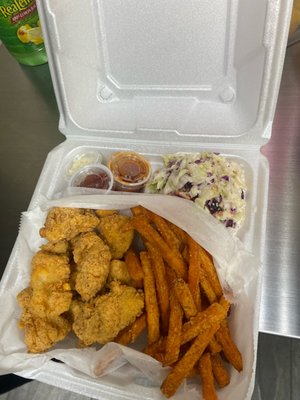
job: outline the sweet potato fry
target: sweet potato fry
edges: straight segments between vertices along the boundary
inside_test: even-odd
[[[182,252],[184,245],[188,244],[187,243],[187,236],[188,236],[186,232],[174,224],[169,221],[167,221],[167,223],[172,231],[175,233],[176,237],[180,239],[180,249]]]
[[[125,254],[125,261],[128,271],[129,274],[133,282],[133,286],[137,287],[138,288],[142,288],[143,286],[143,282],[144,274],[138,257],[134,250],[130,247]]]
[[[164,395],[168,398],[175,394],[176,391],[181,384],[184,379],[188,376],[196,363],[202,355],[205,349],[213,336],[218,329],[220,324],[215,324],[210,326],[199,335],[197,337],[187,352],[183,356],[176,364],[172,370],[167,376],[163,382],[161,386],[161,390]]]
[[[166,342],[166,337],[160,337],[157,341],[147,345],[143,351],[144,353],[154,357],[154,355],[159,353],[163,353],[165,352]]]
[[[197,314],[197,309],[192,296],[191,292],[187,283],[182,279],[176,279],[173,283],[174,290],[180,304],[184,312],[187,319],[189,319]]]
[[[164,364],[165,357],[164,353],[158,352],[154,354],[151,356],[162,364]]]
[[[144,312],[141,316],[137,317],[135,321],[131,324],[122,330],[115,339],[115,342],[123,345],[127,345],[131,343],[134,343],[137,337],[143,332],[147,325],[146,320],[146,316]]]
[[[181,345],[191,340],[201,333],[211,325],[214,324],[219,323],[226,318],[226,312],[222,306],[218,303],[214,303],[205,310],[197,313],[197,315],[183,325],[182,329],[181,340]]]
[[[187,379],[191,378],[195,378],[198,374],[196,367],[193,367],[193,368],[189,373],[187,377]]]
[[[201,265],[204,271],[213,290],[218,300],[222,295],[223,293],[221,285],[211,256],[206,250],[199,245],[199,248],[201,253],[200,258],[201,256]]]
[[[225,309],[227,314],[229,314],[231,304],[230,303],[224,296],[223,294],[219,300],[219,304]]]
[[[164,365],[170,365],[176,362],[178,359],[180,351],[181,337],[182,322],[183,316],[183,311],[173,288],[171,288],[170,293],[170,310],[169,327],[168,334],[166,340],[165,352],[165,356]]]
[[[146,241],[145,244],[147,248],[152,261],[152,265],[154,273],[156,289],[157,291],[157,295],[160,311],[162,331],[163,334],[166,335],[168,331],[169,311],[169,288],[167,280],[165,265],[162,257],[156,247],[151,244],[150,242]]]
[[[130,209],[132,213],[132,215],[136,216],[139,215],[140,215],[144,213],[143,211],[143,207],[141,206],[137,206],[133,207]]]
[[[208,349],[211,354],[216,354],[221,352],[222,351],[222,347],[218,341],[217,341],[215,337],[213,337],[208,346]]]
[[[200,274],[200,285],[210,304],[214,303],[218,301],[217,297],[212,287],[210,282],[207,277],[205,272],[203,269],[202,265],[201,263]]]
[[[149,241],[154,245],[158,247],[164,260],[175,270],[179,277],[186,278],[187,274],[187,271],[185,263],[179,251],[175,249],[171,249],[166,243],[159,233],[150,225],[143,219],[138,216],[132,218],[130,224],[133,228],[137,230],[144,239]]]
[[[130,210],[133,216],[142,218],[143,220],[147,222],[147,224],[151,224],[150,215],[150,211],[145,208],[142,206],[135,206],[137,207],[132,207]]]
[[[214,378],[212,370],[212,366],[211,357],[209,353],[204,353],[200,359],[199,362],[199,373],[201,378],[202,388],[202,392],[203,400],[217,400],[217,396],[214,385]]]
[[[148,343],[152,343],[157,341],[159,339],[160,335],[159,315],[159,311],[156,293],[154,275],[152,269],[150,257],[147,252],[144,251],[140,253],[141,262],[144,274],[144,284],[145,302],[147,319],[148,335]]]
[[[183,258],[187,265],[188,263],[189,265],[189,250],[188,245],[183,245],[181,253]]]
[[[170,227],[165,219],[158,215],[152,212],[148,211],[148,215],[151,221],[155,224],[156,228],[163,238],[169,247],[178,250],[180,249],[180,239],[176,236],[174,232]]]
[[[220,328],[216,334],[216,338],[222,346],[222,350],[227,360],[237,371],[241,372],[243,368],[243,363],[241,354],[233,340],[231,336],[227,321],[225,320],[221,322]]]
[[[189,259],[188,278],[188,284],[195,304],[198,311],[202,310],[201,309],[201,305],[200,284],[200,268],[201,258],[199,246],[189,235],[188,238]]]
[[[222,388],[229,384],[230,382],[230,376],[227,370],[223,364],[220,354],[215,354],[211,356],[212,368],[213,374],[216,381],[219,387]]]

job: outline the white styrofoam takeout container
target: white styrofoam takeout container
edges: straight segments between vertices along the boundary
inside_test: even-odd
[[[180,151],[191,152],[207,150],[219,152],[241,163],[245,168],[248,188],[246,223],[238,234],[248,249],[260,258],[264,238],[268,185],[268,164],[259,149],[270,138],[286,45],[292,1],[288,0],[87,0],[37,0],[39,12],[44,34],[53,84],[60,113],[59,129],[66,137],[66,141],[49,153],[31,202],[28,209],[33,209],[46,197],[51,199],[66,188],[64,171],[73,154],[94,149],[102,153],[104,164],[113,150],[133,150],[145,155],[151,162],[153,170],[161,164],[160,154]],[[24,375],[92,396],[96,389],[105,398],[120,398],[106,392],[104,385],[80,376],[76,382],[69,378],[67,365],[49,364],[45,370],[19,372]],[[15,262],[15,249],[7,266],[5,281]]]

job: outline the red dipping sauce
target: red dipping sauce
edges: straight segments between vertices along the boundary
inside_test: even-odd
[[[99,164],[91,164],[93,165],[88,165],[84,167],[79,171],[75,174],[71,181],[70,185],[73,187],[89,188],[96,189],[108,190],[112,189],[113,181],[113,177],[111,172],[106,166]]]
[[[110,180],[109,176],[104,172],[101,172],[97,174],[93,173],[89,175],[87,175],[83,181],[78,185],[81,187],[92,188],[103,189],[107,189],[109,188]]]

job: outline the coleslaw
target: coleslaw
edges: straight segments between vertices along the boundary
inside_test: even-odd
[[[163,167],[155,172],[153,177],[146,186],[146,192],[151,193],[157,193],[175,195],[191,200],[199,207],[207,211],[215,217],[228,228],[239,228],[243,223],[245,219],[246,198],[246,189],[245,174],[242,166],[235,162],[227,159],[219,154],[210,152],[204,152],[200,153],[183,153],[167,154],[163,156]]]

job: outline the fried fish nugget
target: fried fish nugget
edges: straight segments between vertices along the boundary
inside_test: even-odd
[[[32,289],[32,295],[30,301],[30,308],[33,313],[41,318],[49,316],[52,317],[57,316],[68,310],[71,303],[72,295],[71,289],[69,284],[70,270],[69,257],[63,254],[54,254],[44,251],[40,251],[35,254],[32,260],[32,270],[30,282],[30,285]]]
[[[108,283],[115,280],[127,285],[131,285],[131,278],[127,268],[127,266],[125,262],[121,260],[111,260],[110,265],[110,271],[107,280]]]
[[[69,260],[68,256],[64,255],[53,254],[43,251],[39,251],[33,256],[31,264],[32,270],[31,274],[30,285],[34,288],[46,285],[46,284],[59,283],[63,284],[68,281],[70,274],[70,267]]]
[[[83,300],[87,301],[93,298],[103,287],[107,279],[110,269],[111,253],[108,246],[103,241],[95,232],[90,232],[81,235],[74,243],[73,256],[74,254],[74,260],[76,264],[75,279],[75,289],[81,296]]]
[[[49,317],[54,317],[60,315],[69,310],[70,304],[71,306],[72,296],[71,288],[69,283],[62,284],[58,283],[48,284],[34,289],[33,292],[30,303],[30,308],[33,314],[42,318]]]
[[[71,208],[55,207],[49,211],[43,228],[40,229],[40,235],[45,238],[50,242],[56,242],[65,239],[69,240],[73,238],[79,234],[91,231],[98,225],[99,220],[95,214],[91,210],[85,209],[75,208]]]
[[[51,243],[53,242],[49,242],[41,246],[41,250],[45,252],[47,252],[55,254],[67,254],[69,250],[69,242],[65,239],[64,239],[57,242]]]
[[[97,209],[99,210],[95,210],[95,214],[100,218],[101,217],[110,215],[119,214],[119,211],[117,210],[105,210]]]
[[[59,316],[52,318],[41,318],[30,315],[32,316],[25,319],[27,320],[21,319],[20,326],[25,332],[25,341],[27,348],[30,353],[38,353],[43,352],[51,348],[55,344],[60,341],[64,339],[71,330],[71,326],[69,322],[65,317]]]
[[[34,315],[31,311],[31,301],[33,292],[32,288],[28,287],[20,292],[17,297],[19,303],[23,310],[19,323],[19,328],[24,329],[25,335],[24,340],[29,352],[34,353],[44,352],[52,347],[56,343],[62,340],[71,330],[71,324],[63,317],[58,315],[53,317],[48,316],[44,318]]]
[[[123,285],[116,281],[110,283],[110,290],[107,294],[100,295],[88,302],[84,302],[80,300],[73,300],[70,311],[73,319],[73,331],[81,341],[82,345],[87,346],[96,343],[104,344],[114,340],[121,330],[135,321],[136,317],[142,314],[144,306],[144,296],[143,292],[127,285]]]
[[[132,242],[134,237],[134,233],[133,229],[124,231],[122,228],[128,223],[129,217],[124,215],[114,214],[101,217],[99,221],[98,228],[102,236],[109,246],[111,251],[112,257],[114,259],[121,259],[129,248]]]

